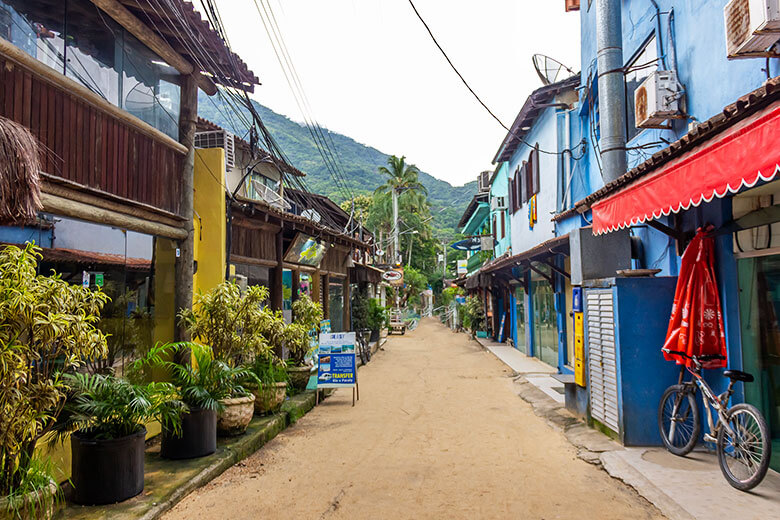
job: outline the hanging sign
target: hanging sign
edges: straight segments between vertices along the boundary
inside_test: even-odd
[[[465,260],[457,260],[457,274],[459,275],[463,274],[467,274],[468,271],[467,264],[468,261],[464,259]]]
[[[82,276],[82,286],[86,288],[89,288],[90,284],[90,273],[86,271],[83,271]]]
[[[382,279],[390,284],[390,285],[397,286],[403,285],[403,281],[404,275],[402,268],[398,267],[398,268],[393,269],[383,272]]]
[[[347,332],[343,333],[322,333],[319,337],[318,365],[317,384],[318,388],[329,388],[354,387],[356,380],[355,332]]]
[[[104,285],[104,274],[102,273],[95,273],[95,285],[99,287],[103,287]]]

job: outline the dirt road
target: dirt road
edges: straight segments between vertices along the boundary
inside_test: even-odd
[[[626,486],[614,480],[600,470],[576,458],[575,452],[561,434],[551,429],[514,393],[510,370],[463,334],[455,334],[430,319],[405,336],[394,336],[360,373],[361,401],[351,408],[351,391],[342,389],[244,462],[183,500],[165,519],[268,519],[501,518],[627,519],[660,517],[660,513]]]

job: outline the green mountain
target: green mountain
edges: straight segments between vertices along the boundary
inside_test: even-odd
[[[269,131],[291,163],[306,174],[305,183],[310,191],[326,195],[338,203],[346,198],[337,187],[323,160],[307,127],[271,110],[253,100],[256,109]],[[341,134],[323,129],[326,138],[336,152],[343,168],[346,184],[355,195],[368,194],[385,181],[377,171],[377,167],[386,165],[388,155]],[[440,236],[453,235],[459,219],[476,190],[476,181],[457,187],[421,171],[420,180],[427,189],[435,229]],[[199,115],[240,136],[246,135],[246,127],[241,125],[232,111],[220,104],[219,98],[206,96],[201,92],[199,100]],[[400,150],[395,153],[399,155],[404,152]]]

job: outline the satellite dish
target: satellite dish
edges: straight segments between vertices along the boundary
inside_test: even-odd
[[[575,73],[571,68],[548,56],[541,54],[534,54],[532,60],[537,73],[544,85],[548,85],[565,79],[574,75]]]

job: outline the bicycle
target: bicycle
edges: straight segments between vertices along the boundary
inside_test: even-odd
[[[356,338],[358,351],[361,361],[363,365],[367,364],[371,358],[369,339],[371,333],[371,329],[357,329],[356,332]]]
[[[725,358],[717,355],[689,356],[682,352],[663,349],[667,353],[680,355],[693,361],[694,368],[681,367],[678,383],[667,388],[661,398],[658,411],[659,429],[665,448],[675,455],[684,456],[691,452],[697,443],[701,429],[701,421],[695,397],[697,388],[702,389],[709,430],[703,437],[705,442],[715,442],[719,465],[724,476],[731,486],[746,492],[758,485],[766,475],[771,457],[771,444],[768,426],[760,411],[750,404],[742,403],[729,407],[729,403],[736,381],[747,383],[754,381],[753,375],[737,370],[727,370],[722,373],[730,382],[726,391],[717,396],[701,375],[702,362]],[[683,381],[686,370],[692,374],[692,381]],[[717,412],[718,420],[714,425],[711,408]]]

